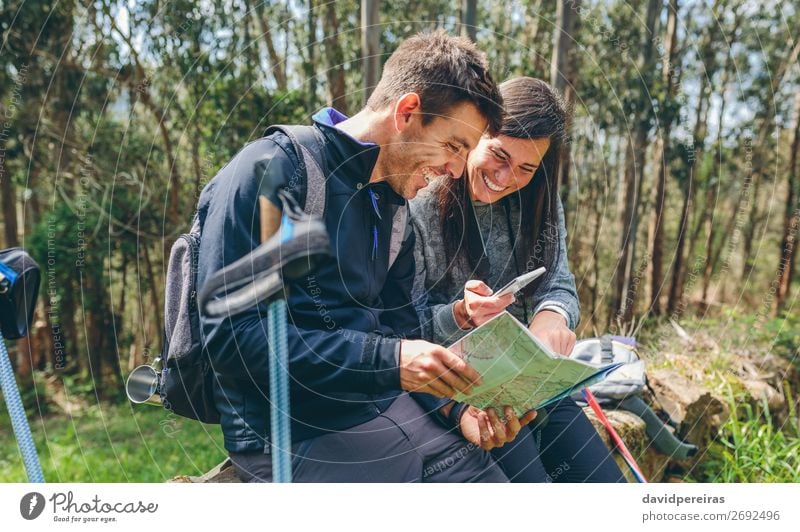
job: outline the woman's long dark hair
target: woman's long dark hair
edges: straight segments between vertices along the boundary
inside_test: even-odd
[[[504,100],[504,121],[499,134],[517,138],[530,139],[550,138],[550,146],[529,184],[514,194],[500,200],[508,203],[516,194],[520,206],[521,226],[515,240],[515,257],[521,274],[543,265],[552,271],[557,259],[559,242],[557,210],[558,204],[558,171],[561,154],[567,143],[566,121],[567,111],[561,97],[546,82],[528,77],[517,77],[504,82],[499,87]],[[440,184],[436,191],[448,264],[462,253],[477,278],[486,279],[488,275],[488,266],[468,192],[466,169],[461,179],[448,179]],[[523,293],[530,296],[538,283],[533,283]]]

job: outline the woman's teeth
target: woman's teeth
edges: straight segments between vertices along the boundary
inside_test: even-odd
[[[481,172],[482,178],[487,188],[493,192],[498,193],[503,191],[508,187],[503,187],[495,183],[489,179],[485,172]]]

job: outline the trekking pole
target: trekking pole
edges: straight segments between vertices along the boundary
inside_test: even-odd
[[[272,482],[285,483],[292,481],[291,460],[291,425],[289,383],[290,384],[287,313],[287,282],[305,278],[320,264],[331,257],[330,240],[324,224],[320,219],[305,214],[287,193],[281,192],[279,196],[283,205],[283,212],[275,223],[278,231],[262,229],[262,244],[248,254],[213,274],[205,283],[198,295],[199,307],[204,314],[213,318],[223,317],[228,319],[261,303],[267,303],[267,327],[270,406],[270,449],[272,456]],[[266,198],[260,197],[261,223],[270,216]]]
[[[291,444],[288,359],[287,323],[287,307],[285,298],[280,298],[270,303],[268,307],[269,370],[271,410],[273,483],[288,483],[292,482],[291,457]]]
[[[43,483],[44,479],[38,455],[13,371],[9,355],[5,343],[5,338],[18,339],[27,335],[32,321],[40,280],[40,272],[38,264],[20,247],[0,251],[0,387],[6,403],[13,429],[21,454],[29,482]]]
[[[20,395],[16,380],[14,376],[9,356],[2,333],[0,331],[0,386],[7,406],[13,429],[22,457],[29,482],[36,483],[41,483],[45,482],[36,448]]]
[[[589,405],[605,427],[620,453],[634,476],[639,483],[647,483],[646,478],[625,444],[606,416],[593,394],[588,388],[583,388],[582,394]]]

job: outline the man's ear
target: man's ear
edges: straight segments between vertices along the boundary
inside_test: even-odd
[[[404,95],[397,101],[394,111],[394,124],[397,131],[401,132],[407,128],[410,124],[418,115],[421,110],[421,104],[419,94],[412,92]]]

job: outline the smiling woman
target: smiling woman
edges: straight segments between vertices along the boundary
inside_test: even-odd
[[[550,272],[556,259],[558,239],[548,235],[548,228],[558,227],[558,162],[566,141],[566,112],[561,98],[543,81],[528,77],[517,77],[500,84],[506,116],[497,137],[483,136],[475,149],[470,153],[466,166],[466,179],[443,180],[436,192],[447,257],[454,257],[463,252],[473,268],[478,268],[479,244],[476,233],[468,228],[471,218],[472,202],[494,203],[501,200],[518,202],[525,212],[520,219],[518,252],[523,256],[515,257],[526,272],[535,264],[546,266]]]
[[[483,137],[474,153],[470,156],[467,168],[469,195],[472,199],[492,203],[527,186],[534,176],[550,146],[551,142],[549,138],[523,139],[502,135],[496,138]]]
[[[557,354],[568,355],[573,348],[579,313],[575,282],[567,263],[564,221],[558,194],[557,166],[566,136],[566,112],[560,98],[545,82],[531,78],[516,78],[499,85],[505,102],[505,119],[498,136],[484,135],[469,155],[463,179],[442,178],[410,204],[416,235],[415,261],[417,266],[413,295],[424,337],[445,346],[453,343],[470,329],[479,326],[507,309]],[[538,413],[535,431],[526,426],[533,418],[532,412],[518,419],[513,413],[498,413],[491,409],[483,410],[418,394],[417,398],[427,410],[437,412],[445,423],[457,427],[470,443],[490,450],[512,482],[623,482],[622,474],[588,420],[573,400],[566,399]],[[512,279],[543,266],[548,273],[523,289],[518,297],[497,290]]]

